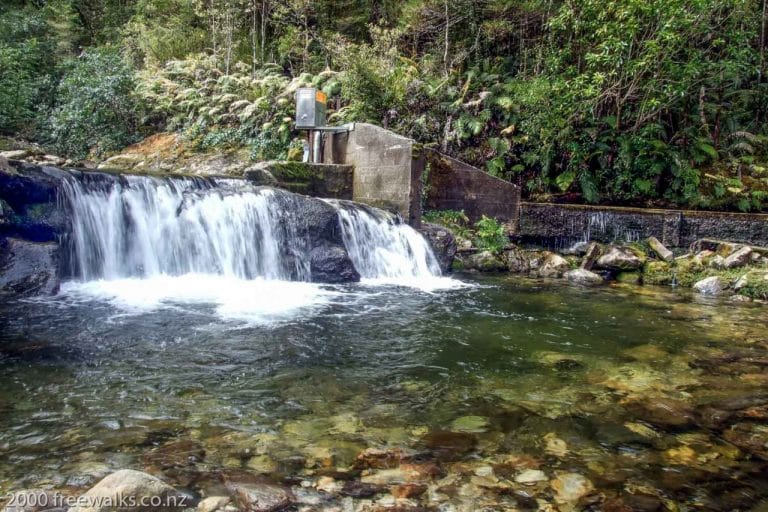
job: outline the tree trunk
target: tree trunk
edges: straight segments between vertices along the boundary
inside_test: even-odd
[[[445,23],[444,44],[444,53],[443,57],[444,65],[444,71],[446,78],[449,73],[448,67],[449,45],[449,28],[450,24],[449,13],[449,4],[448,0],[444,0]]]

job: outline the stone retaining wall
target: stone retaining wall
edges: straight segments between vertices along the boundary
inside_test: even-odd
[[[687,248],[697,240],[705,238],[768,246],[768,215],[676,210],[665,210],[577,205],[564,205],[533,203],[521,203],[519,224],[515,233],[522,241],[536,243],[555,249],[565,248],[579,241],[593,240],[606,243],[635,241],[654,236],[670,247]]]

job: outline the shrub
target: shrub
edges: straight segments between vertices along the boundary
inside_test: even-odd
[[[136,83],[133,73],[116,51],[110,47],[85,51],[81,56],[67,63],[65,74],[57,90],[57,104],[50,118],[52,145],[62,154],[76,158],[83,158],[92,152],[99,157],[107,152],[117,150],[136,141],[141,109],[141,103],[135,93]]]
[[[495,254],[501,253],[509,240],[502,225],[495,219],[483,215],[481,219],[475,224],[477,230],[476,235],[476,244],[478,248],[489,251]]]

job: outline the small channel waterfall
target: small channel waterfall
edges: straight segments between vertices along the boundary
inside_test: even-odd
[[[238,180],[168,179],[134,176],[93,180],[67,179],[64,192],[72,210],[72,274],[84,281],[167,275],[212,274],[239,279],[261,278],[275,280],[310,281],[308,234],[298,234],[290,209],[291,201],[279,200],[282,191],[253,187]],[[344,242],[351,260],[363,278],[380,278],[433,276],[440,273],[436,260],[425,240],[409,226],[398,224],[386,213],[344,202],[333,204],[338,210]]]
[[[441,274],[440,266],[430,246],[418,232],[406,224],[398,222],[395,217],[383,211],[363,207],[346,202],[334,202],[337,206],[341,220],[342,232],[345,245],[355,266],[362,277],[368,279],[403,279],[436,276]]]

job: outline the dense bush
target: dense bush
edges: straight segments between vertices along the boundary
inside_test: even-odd
[[[58,87],[56,105],[50,117],[50,135],[53,147],[62,154],[83,159],[91,152],[98,156],[124,147],[136,141],[142,114],[142,104],[136,93],[136,80],[132,70],[115,50],[110,48],[91,49],[66,64],[64,75]]]
[[[33,9],[7,10],[0,6],[0,133],[9,134],[19,133],[23,135],[33,134],[51,99],[51,92],[55,85],[53,76],[55,43],[49,35],[49,29],[42,13]]]
[[[127,131],[103,130],[107,137],[99,142],[70,99],[60,97],[52,125],[35,123],[50,106],[53,86],[65,71],[71,83],[71,66],[64,57],[108,42],[117,47],[141,76],[139,94],[151,108],[149,127],[182,131],[200,150],[247,145],[255,159],[285,157],[298,134],[292,131],[293,91],[303,85],[317,85],[331,95],[329,121],[367,121],[380,124],[521,185],[532,199],[764,211],[768,195],[768,65],[765,20],[768,0],[606,0],[454,1],[292,0],[106,0],[102,2],[8,0],[0,8],[0,132],[16,132],[43,141],[54,139],[57,150],[83,154],[87,145],[99,153],[131,139],[139,116],[128,117]],[[106,82],[85,87],[90,92],[107,89]],[[72,85],[62,85],[57,93],[67,94]],[[110,124],[109,120],[94,114],[97,123]]]

